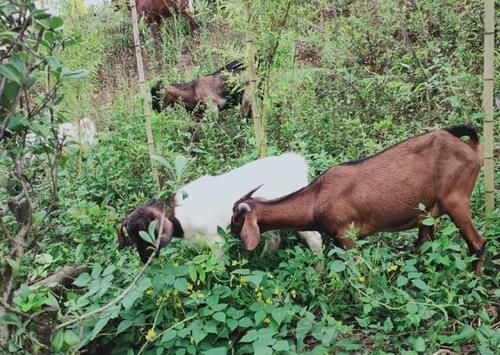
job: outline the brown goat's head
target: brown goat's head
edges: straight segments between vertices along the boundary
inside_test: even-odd
[[[155,233],[160,235],[160,248],[166,245],[171,241],[173,233],[173,224],[163,213],[163,204],[153,200],[144,206],[137,209],[128,214],[118,228],[118,240],[119,248],[123,248],[131,245],[135,245],[137,249],[142,262],[146,263],[153,251],[153,246],[141,238],[140,231],[148,231],[149,224],[156,220],[157,222]],[[161,234],[159,231],[160,225],[162,225],[162,229]]]
[[[257,218],[255,211],[256,200],[252,196],[255,191],[259,189],[262,185],[260,185],[238,200],[233,206],[233,215],[231,221],[231,233],[236,236],[240,237],[245,251],[253,251],[258,245],[260,241],[260,230],[257,222]]]

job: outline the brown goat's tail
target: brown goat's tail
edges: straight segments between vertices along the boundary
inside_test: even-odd
[[[457,125],[459,126],[447,127],[449,128],[444,128],[444,130],[453,135],[459,138],[466,136],[470,139],[467,143],[473,147],[474,148],[478,146],[479,142],[479,137],[476,130],[472,127],[467,125]]]

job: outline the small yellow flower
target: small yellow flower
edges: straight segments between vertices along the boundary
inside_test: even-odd
[[[200,292],[198,295],[198,298],[202,299],[205,298],[205,297],[204,293]]]
[[[281,290],[277,287],[276,287],[273,292],[275,295],[280,295],[281,294]]]
[[[237,260],[233,260],[231,263],[231,267],[232,265],[233,267],[238,265],[238,261]]]
[[[177,318],[174,318],[174,320],[177,324],[179,322],[179,318],[175,317]]]
[[[397,265],[393,265],[388,268],[388,272],[393,272],[398,270],[399,266]]]
[[[174,261],[173,266],[178,267],[179,265],[179,263],[175,262]]]
[[[192,291],[193,289],[193,285],[190,283],[188,283],[187,286],[187,290]]]
[[[264,321],[265,324],[268,324],[272,321],[268,318],[265,318]]]
[[[147,295],[151,295],[153,293],[153,289],[149,288],[150,289],[147,289],[144,293]]]
[[[296,290],[294,289],[293,288],[290,292],[293,298],[297,298],[296,297],[297,293],[296,295]]]
[[[364,283],[366,280],[364,276],[359,276],[358,279],[359,282]]]
[[[176,308],[181,308],[182,306],[181,302],[176,302],[175,305]]]
[[[152,328],[150,329],[149,329],[145,337],[146,339],[146,340],[150,341],[155,338],[157,334],[156,333],[154,329]]]
[[[246,284],[248,280],[246,276],[240,276],[239,281],[241,284]]]
[[[177,289],[174,289],[172,293],[172,294],[174,297],[178,295],[178,293]]]
[[[274,302],[270,299],[272,298],[266,298],[265,303],[267,304],[271,304]]]

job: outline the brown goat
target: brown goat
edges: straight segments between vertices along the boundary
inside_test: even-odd
[[[189,13],[189,0],[135,0],[137,12],[139,16],[144,16],[147,22],[159,22],[163,18],[167,18],[172,16],[174,11],[183,16],[189,23],[191,30],[196,30],[197,25],[193,18]]]
[[[163,108],[177,104],[181,104],[190,112],[194,111],[198,114],[202,114],[206,106],[213,106],[220,110],[235,106],[242,101],[243,94],[243,90],[238,88],[234,89],[230,88],[228,84],[228,75],[237,74],[244,70],[243,64],[239,61],[234,61],[229,63],[222,68],[207,76],[203,76],[188,83],[179,83],[165,84],[160,82],[153,86],[151,90],[153,111],[162,112]],[[249,113],[245,111],[245,116],[248,117]]]
[[[476,229],[470,215],[470,197],[482,164],[482,160],[477,133],[473,128],[466,126],[458,126],[429,132],[403,141],[371,157],[331,167],[308,186],[286,196],[272,200],[251,197],[255,190],[250,192],[234,204],[231,228],[234,235],[240,236],[245,250],[252,251],[257,247],[262,232],[279,229],[296,230],[314,230],[326,233],[342,248],[351,248],[355,242],[346,236],[349,230],[357,228],[360,238],[377,232],[406,230],[418,227],[419,231],[416,245],[417,249],[427,240],[433,236],[434,228],[420,223],[428,215],[417,207],[422,203],[434,218],[446,214],[450,216],[467,243],[470,251],[478,257],[475,267],[476,273],[480,274],[483,266],[485,242]],[[464,136],[470,137],[467,142],[460,140]]]

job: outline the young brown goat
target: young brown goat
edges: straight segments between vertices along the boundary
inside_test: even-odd
[[[191,30],[196,30],[197,25],[193,18],[189,13],[190,1],[188,0],[135,0],[138,15],[143,15],[148,22],[159,22],[163,18],[167,18],[172,16],[173,12],[177,12],[185,18],[189,23]]]
[[[328,234],[336,244],[344,248],[352,247],[355,242],[345,235],[351,228],[358,228],[360,237],[383,231],[399,231],[419,227],[417,249],[434,234],[433,226],[420,224],[427,215],[417,207],[422,203],[434,218],[447,213],[459,229],[469,248],[478,258],[475,268],[477,274],[481,273],[484,260],[485,241],[476,230],[470,215],[470,197],[482,164],[477,132],[472,128],[465,125],[432,131],[403,141],[371,157],[338,165],[330,168],[309,185],[284,197],[271,200],[251,197],[255,190],[250,192],[234,204],[231,229],[234,234],[241,237],[243,248],[250,252],[256,248],[260,240],[260,233],[274,229],[303,230],[315,230]],[[460,140],[464,136],[470,137],[467,142]]]
[[[239,61],[234,61],[229,63],[217,71],[207,76],[203,76],[188,83],[179,83],[165,84],[160,82],[151,88],[152,102],[152,107],[157,112],[161,112],[163,108],[177,104],[183,105],[188,111],[193,112],[196,108],[198,114],[202,114],[204,110],[205,106],[213,106],[220,110],[235,106],[242,101],[243,89],[232,90],[228,84],[228,75],[233,74],[237,74],[244,70],[243,64]],[[247,117],[249,113],[244,113]]]

